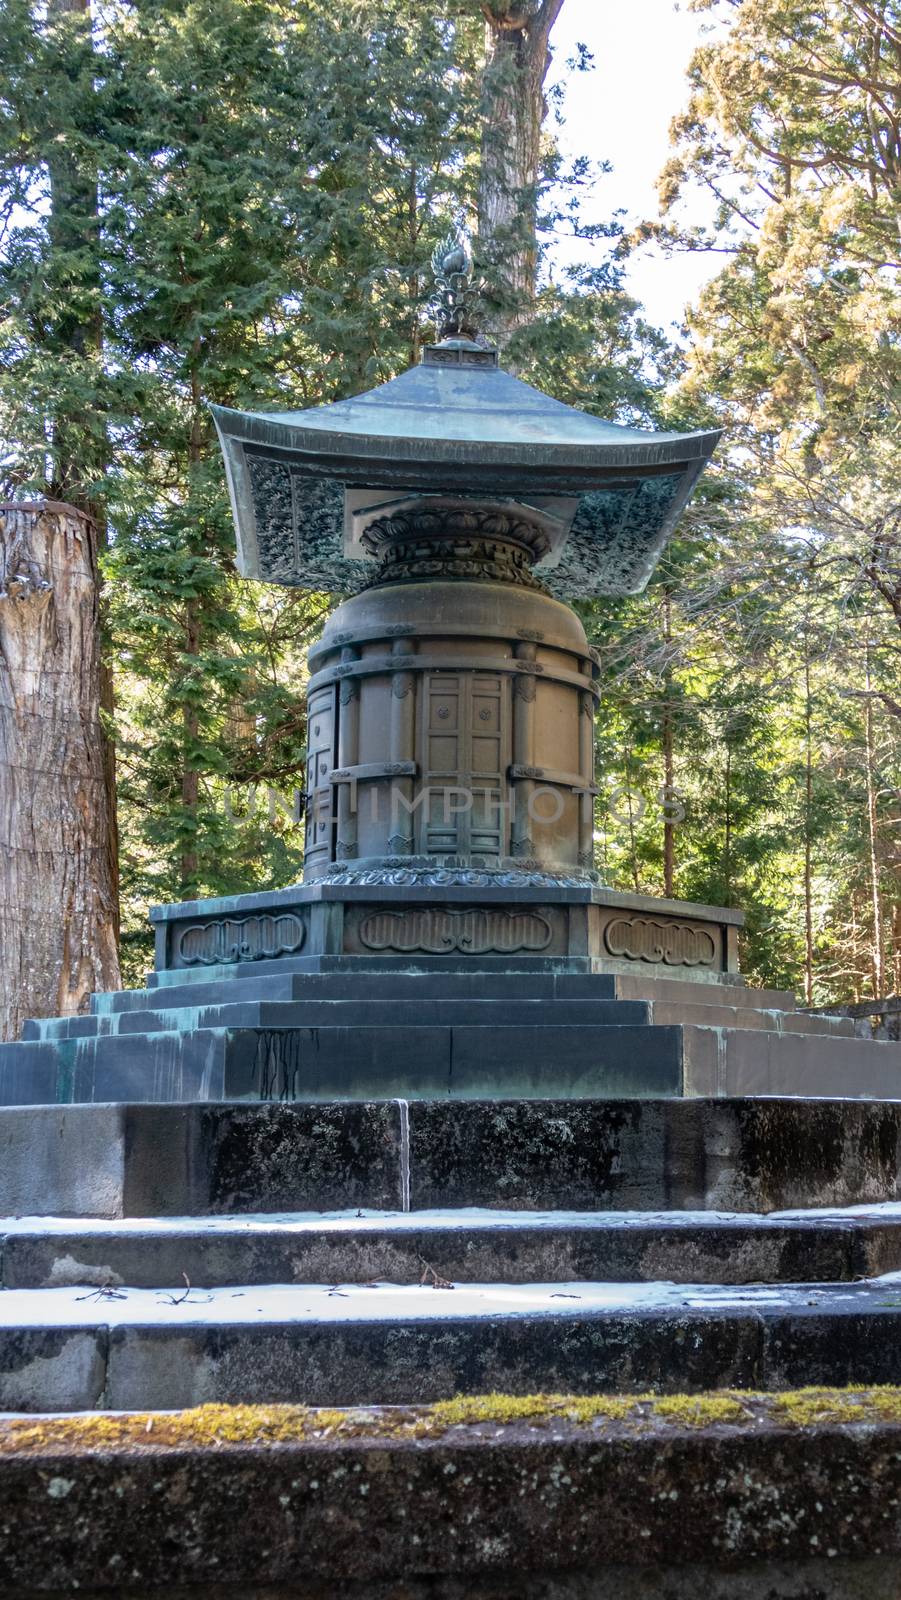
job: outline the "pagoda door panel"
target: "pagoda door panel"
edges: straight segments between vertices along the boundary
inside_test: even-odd
[[[420,851],[425,854],[460,854],[459,834],[460,814],[454,810],[459,804],[459,797],[449,792],[460,787],[465,747],[464,675],[430,675],[424,681],[422,782],[427,795],[419,813],[421,820]]]
[[[505,855],[507,848],[508,819],[502,805],[505,795],[505,772],[510,759],[510,684],[504,676],[461,674],[427,674],[423,685],[422,746],[422,780],[428,794],[419,811],[419,849],[423,854],[461,857]]]
[[[306,774],[305,872],[309,876],[312,869],[322,869],[334,859],[334,800],[331,774],[337,763],[337,690],[331,685],[313,693],[308,706],[308,752]]]

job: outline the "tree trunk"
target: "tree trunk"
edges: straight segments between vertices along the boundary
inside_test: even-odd
[[[103,599],[95,555],[106,547],[106,509],[99,489],[108,465],[108,439],[89,376],[92,368],[97,383],[101,380],[103,349],[103,310],[99,239],[98,173],[90,155],[91,139],[56,138],[49,146],[47,164],[50,186],[48,230],[52,258],[62,286],[57,314],[47,331],[53,350],[83,366],[84,401],[77,405],[70,394],[51,418],[52,464],[47,487],[50,499],[60,501],[82,512],[93,525],[95,534],[93,562],[99,600],[95,611],[100,653],[100,708],[110,720],[114,711],[114,685]],[[47,0],[47,29],[58,30],[58,48],[63,65],[78,48],[93,54],[91,0]],[[115,745],[106,727],[100,725],[105,795],[99,815],[105,819],[109,878],[113,894],[115,938],[119,938],[117,793]]]
[[[541,129],[546,109],[543,87],[550,62],[549,37],[564,0],[483,0],[482,8],[486,21],[486,59],[482,87],[482,128],[478,218],[481,264],[486,272],[494,307],[488,331],[501,347],[519,323],[527,319],[535,296],[537,261],[537,190],[539,178]]]
[[[870,654],[868,645],[865,658],[865,746],[869,860],[870,889],[873,931],[872,957],[873,993],[875,998],[882,998],[885,992],[885,973],[882,900],[881,896],[877,796],[877,783],[875,763],[872,687]]]
[[[116,893],[110,858],[104,747],[100,718],[101,691],[95,525],[84,514],[65,504],[49,501],[38,504],[0,504],[0,939],[0,1037],[16,1038],[25,1017],[76,1013],[84,1008],[92,990],[120,987],[116,934]]]
[[[805,924],[805,1004],[810,1008],[813,1004],[814,960],[812,866],[813,790],[812,714],[809,636],[805,631],[805,813],[804,836],[804,902]]]
[[[675,871],[675,825],[668,815],[675,785],[673,707],[673,686],[670,647],[672,640],[672,614],[671,595],[668,589],[664,591],[663,606],[663,635],[667,647],[664,674],[662,720],[662,738],[665,800],[663,810],[663,881],[664,895],[669,898],[674,897]]]
[[[47,167],[50,183],[50,207],[47,224],[52,266],[60,286],[59,305],[47,333],[55,352],[84,367],[84,400],[76,405],[71,392],[51,419],[52,465],[49,484],[50,495],[95,516],[94,499],[106,465],[107,445],[87,376],[93,368],[98,371],[103,344],[102,299],[99,247],[98,177],[90,156],[90,138],[57,137],[48,148]],[[47,0],[47,28],[56,36],[62,61],[82,50],[91,51],[91,0]]]
[[[724,898],[726,906],[731,906],[732,902],[732,772],[731,746],[727,741],[726,746],[726,759],[724,779],[724,794],[725,800],[723,869],[724,885]]]

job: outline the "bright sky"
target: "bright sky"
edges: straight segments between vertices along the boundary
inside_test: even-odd
[[[607,0],[566,0],[552,36],[555,62],[562,65],[580,41],[592,52],[596,63],[592,72],[573,75],[568,88],[561,142],[565,150],[611,161],[613,172],[600,180],[587,213],[600,221],[622,207],[627,225],[658,216],[655,180],[668,155],[669,120],[683,108],[687,98],[685,71],[705,18],[677,6],[673,0],[629,0],[614,5]],[[627,275],[630,291],[643,303],[650,320],[664,327],[679,321],[685,304],[695,298],[700,286],[722,266],[722,256],[685,253],[666,259],[650,248],[634,260]]]

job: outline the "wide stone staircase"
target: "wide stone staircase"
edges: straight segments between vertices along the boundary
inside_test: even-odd
[[[901,1101],[530,1099],[262,1105],[137,1105],[7,1108],[0,1119],[4,1211],[0,1308],[0,1407],[19,1411],[163,1409],[213,1402],[351,1406],[434,1401],[461,1392],[668,1392],[901,1382]]]
[[[325,1600],[340,1590],[352,1600],[683,1600],[703,1587],[724,1600],[889,1600],[901,1579],[901,1390],[901,1314],[901,1101],[871,1087],[901,1083],[898,1045],[859,1040],[847,1020],[805,1017],[786,994],[753,992],[733,978],[692,982],[622,970],[467,970],[461,962],[361,971],[338,958],[317,972],[286,962],[193,974],[159,973],[144,991],[96,997],[90,1017],[30,1024],[27,1039],[2,1051],[0,1141],[0,1582],[6,1595]],[[821,1087],[821,1097],[771,1092],[785,1081]]]

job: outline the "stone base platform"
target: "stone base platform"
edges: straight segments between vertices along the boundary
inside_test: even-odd
[[[339,883],[326,880],[253,895],[195,901],[153,908],[157,971],[190,970],[223,962],[253,962],[288,956],[403,957],[410,961],[456,955],[472,963],[487,958],[541,957],[558,965],[570,958],[601,963],[626,963],[689,976],[738,972],[738,931],[744,921],[741,911],[617,892],[602,887],[512,871],[505,874],[450,868],[421,874],[401,866],[378,882]]]
[[[90,1015],[27,1021],[21,1041],[0,1046],[0,1104],[134,1101],[473,1099],[811,1094],[888,1098],[901,1094],[901,1043],[858,1038],[850,1019],[800,1012],[791,993],[750,989],[737,971],[739,912],[615,893],[598,887],[458,882],[485,874],[446,870],[441,883],[315,884],[264,894],[156,908],[157,959],[145,989],[93,996]]]
[[[415,1404],[461,1393],[662,1393],[901,1381],[901,1103],[776,1100],[707,1102],[683,1099],[636,1102],[392,1103],[320,1106],[91,1106],[8,1109],[0,1113],[0,1204],[10,1219],[0,1229],[0,1411],[163,1410],[205,1403]]]
[[[663,968],[578,957],[506,956],[284,956],[276,959],[157,971],[144,990],[93,996],[90,1015],[26,1022],[22,1041],[0,1046],[0,1104],[135,1101],[283,1101],[479,1099],[796,1094],[891,1098],[901,1094],[901,1044],[857,1038],[851,1020],[799,1013],[791,995],[749,989],[736,974],[708,973],[694,980]]]

